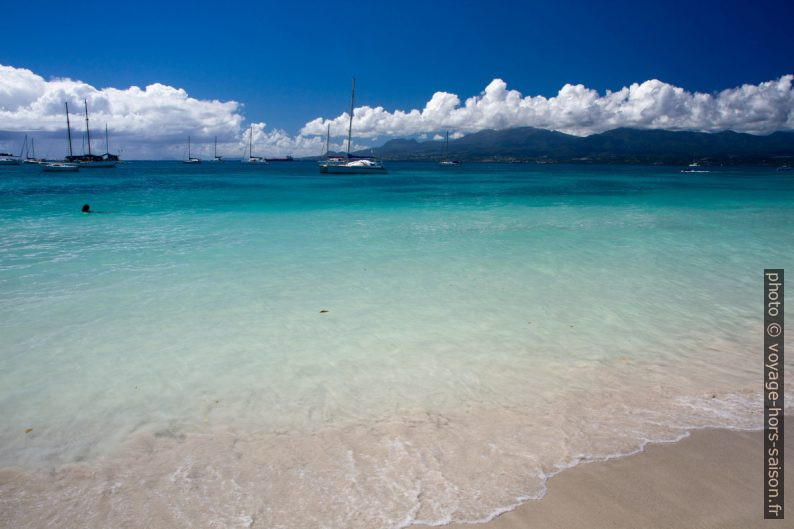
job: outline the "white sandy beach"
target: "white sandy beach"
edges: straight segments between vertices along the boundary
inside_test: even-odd
[[[763,439],[761,431],[743,431],[708,429],[696,431],[680,442],[649,445],[642,453],[622,458],[578,466],[562,472],[550,480],[547,494],[543,499],[530,501],[484,525],[451,524],[448,529],[469,529],[476,527],[483,529],[602,529],[740,529],[793,527],[794,503],[790,492],[786,497],[787,521],[763,520],[762,508]],[[787,427],[786,449],[791,453],[794,446],[792,427]],[[785,484],[790,491],[794,481],[788,472]]]

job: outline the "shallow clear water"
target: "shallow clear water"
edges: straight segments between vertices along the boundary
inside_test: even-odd
[[[320,175],[311,162],[261,166],[132,162],[111,170],[82,171],[76,175],[46,175],[31,167],[4,168],[0,177],[0,430],[0,520],[19,526],[120,526],[145,516],[154,526],[283,527],[399,527],[418,521],[482,520],[543,492],[547,476],[578,461],[631,453],[649,441],[679,439],[688,429],[707,426],[754,428],[760,426],[762,270],[794,266],[794,185],[790,174],[760,169],[719,168],[704,174],[681,174],[678,168],[583,166],[391,164],[388,176]],[[84,202],[98,213],[80,214]]]

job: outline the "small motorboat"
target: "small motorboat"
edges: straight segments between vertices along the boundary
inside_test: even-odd
[[[58,162],[50,162],[42,165],[42,171],[47,172],[75,172],[79,171],[80,166],[74,163]]]
[[[698,161],[694,161],[688,165],[686,169],[683,169],[679,172],[684,173],[709,173],[710,171],[703,168],[703,167]]]

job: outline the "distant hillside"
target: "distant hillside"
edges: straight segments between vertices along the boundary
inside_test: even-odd
[[[484,130],[449,142],[449,157],[463,161],[529,161],[552,162],[682,164],[697,160],[711,163],[780,165],[794,163],[794,132],[778,132],[765,136],[760,136],[731,132],[710,133],[628,129],[616,129],[587,137],[581,137],[529,127],[499,130]],[[374,155],[385,160],[436,160],[441,158],[444,146],[444,141],[420,141],[395,138],[381,146],[356,153],[360,155]]]

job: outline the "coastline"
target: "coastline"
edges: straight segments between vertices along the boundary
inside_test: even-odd
[[[522,502],[518,507],[482,524],[453,523],[445,526],[450,529],[515,529],[522,528],[571,529],[578,528],[643,529],[739,529],[781,526],[780,521],[763,519],[762,500],[763,430],[709,429],[691,431],[688,436],[678,441],[666,443],[649,443],[643,451],[622,457],[578,465],[562,471],[550,478],[544,498]],[[786,449],[794,454],[794,433],[789,425],[786,429]],[[788,517],[794,516],[794,501],[789,493],[785,503]],[[790,471],[784,480],[791,491],[794,480]],[[425,529],[431,526],[416,524],[411,529]]]

